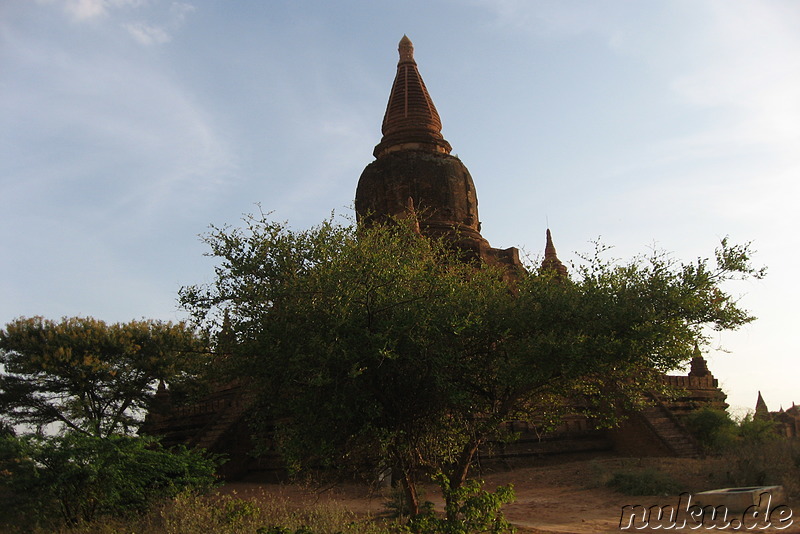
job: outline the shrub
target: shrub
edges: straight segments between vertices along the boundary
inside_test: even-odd
[[[726,412],[708,409],[701,409],[687,416],[685,420],[686,425],[708,452],[718,456],[711,462],[715,465],[713,479],[719,485],[741,486],[782,485],[791,497],[800,497],[800,441],[782,436],[775,431],[776,423],[769,419],[755,417],[750,413],[736,422]]]
[[[782,485],[790,497],[800,497],[800,441],[767,434],[765,441],[752,440],[744,441],[737,447],[729,451],[720,458],[719,463],[727,468],[720,471],[725,474],[720,482],[726,485],[741,486]]]
[[[775,431],[775,422],[768,419],[756,418],[751,413],[736,421],[726,411],[703,408],[687,415],[683,420],[686,426],[709,454],[721,454],[751,443],[758,444],[780,438]]]
[[[446,518],[439,518],[431,507],[426,507],[422,513],[409,521],[408,529],[417,534],[461,534],[484,533],[501,534],[515,530],[505,518],[501,510],[502,505],[515,501],[515,494],[512,485],[498,487],[494,493],[482,489],[483,481],[468,480],[456,489],[451,489],[447,478],[441,472],[436,478],[446,502]]]
[[[606,485],[626,495],[638,496],[639,495],[669,495],[678,493],[681,489],[678,483],[668,475],[651,468],[635,471],[631,470],[627,471],[619,471],[614,473]]]
[[[776,431],[776,423],[768,419],[755,418],[752,414],[748,414],[739,421],[738,430],[738,434],[742,441],[747,443],[762,444],[766,442],[775,440],[781,437]]]
[[[5,488],[11,497],[8,513],[0,521],[14,521],[14,516],[25,517],[27,524],[58,525],[59,521],[72,526],[93,520],[102,515],[128,515],[145,512],[155,500],[177,495],[186,488],[206,489],[215,484],[216,460],[205,457],[198,451],[179,448],[172,451],[165,450],[152,438],[121,436],[101,438],[75,433],[52,437],[30,436],[0,438],[0,488]]]
[[[726,411],[707,408],[703,408],[687,415],[684,420],[685,427],[691,432],[707,453],[719,453],[732,447],[736,442],[739,434],[737,424]]]

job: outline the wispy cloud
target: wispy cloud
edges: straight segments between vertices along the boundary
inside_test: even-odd
[[[110,11],[121,8],[134,8],[142,6],[146,4],[148,0],[36,0],[40,3],[45,4],[53,4],[61,6],[65,12],[75,20],[80,21],[95,19],[108,15]]]
[[[173,23],[183,23],[187,16],[196,10],[195,6],[189,3],[185,2],[172,2],[170,8],[170,12],[173,17]]]
[[[210,200],[235,167],[233,151],[217,123],[217,116],[193,98],[193,92],[159,64],[147,62],[147,54],[139,54],[112,38],[89,52],[64,45],[69,39],[33,39],[9,30],[3,43],[5,70],[16,82],[4,89],[0,105],[0,127],[15,134],[3,141],[0,185],[6,187],[7,198],[19,204],[68,196],[70,203],[57,203],[61,212],[88,221],[115,221],[105,227],[120,225],[145,229],[172,213],[194,209]],[[112,214],[123,207],[128,216],[118,220]]]
[[[800,63],[796,60],[800,53],[800,37],[796,30],[800,21],[800,8],[795,4],[794,8],[778,3],[762,4],[756,3],[726,4],[712,3],[712,17],[706,29],[706,43],[705,52],[709,61],[675,77],[672,84],[673,91],[691,105],[706,108],[725,108],[735,113],[736,127],[721,137],[758,145],[767,144],[775,148],[795,148],[800,138]]]
[[[494,15],[493,24],[503,28],[523,32],[528,32],[545,37],[571,37],[587,32],[595,32],[601,28],[605,31],[609,28],[603,23],[609,20],[608,12],[616,10],[613,4],[607,3],[597,6],[591,3],[573,2],[565,2],[558,0],[544,0],[533,2],[526,0],[472,0],[473,4],[482,7]]]
[[[106,14],[106,2],[103,0],[73,0],[71,1],[67,1],[64,6],[65,10],[77,20],[86,20],[96,18]]]
[[[158,26],[154,26],[143,22],[126,23],[123,26],[136,41],[143,45],[163,44],[169,42],[171,38],[170,34],[162,27]]]
[[[800,5],[792,1],[778,1],[766,3],[734,3],[717,0],[678,1],[671,3],[669,12],[656,9],[632,11],[630,3],[530,2],[522,0],[473,0],[494,15],[495,23],[518,32],[526,32],[539,38],[558,38],[586,33],[598,36],[613,53],[631,58],[646,68],[640,74],[650,77],[678,112],[686,116],[686,135],[676,128],[671,137],[653,138],[646,160],[652,164],[683,159],[694,161],[735,156],[752,151],[769,151],[795,162],[799,157],[796,148],[800,142],[800,54]],[[621,165],[637,165],[629,160]]]
[[[180,30],[190,14],[196,10],[195,6],[187,2],[178,1],[168,2],[161,0],[36,0],[42,4],[59,6],[75,22],[102,22],[114,25],[124,30],[138,43],[145,46],[164,44],[171,41],[174,33]]]
[[[124,24],[122,25],[134,39],[141,44],[147,46],[163,44],[167,43],[172,40],[172,36],[181,29],[189,15],[196,10],[194,5],[184,2],[172,2],[168,10],[157,17],[150,18],[157,18],[159,22],[138,21]]]

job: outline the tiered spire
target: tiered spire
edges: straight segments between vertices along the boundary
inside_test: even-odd
[[[553,243],[550,229],[546,229],[546,242],[544,258],[541,267],[543,271],[548,270],[554,271],[558,276],[567,277],[567,269],[560,260],[557,255],[557,253]]]
[[[374,151],[375,158],[399,149],[418,149],[449,154],[452,146],[441,135],[442,124],[440,118],[419,72],[413,54],[413,44],[405,34],[398,45],[399,59],[396,75],[387,106],[382,127],[383,138]]]
[[[696,342],[695,344],[693,356],[691,363],[691,368],[688,376],[704,377],[711,374],[707,366],[707,363],[702,354]]]

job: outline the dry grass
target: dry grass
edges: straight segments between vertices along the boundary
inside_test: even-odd
[[[693,493],[732,485],[782,484],[790,495],[790,504],[798,505],[800,478],[798,443],[776,443],[762,444],[752,450],[740,448],[722,456],[703,459],[607,457],[546,464],[538,463],[509,471],[483,472],[489,489],[510,482],[514,483],[519,501],[504,508],[507,518],[517,525],[519,534],[550,532],[611,532],[622,505],[631,499],[606,488],[606,482],[619,472],[638,473],[659,473],[674,481],[681,490]],[[345,534],[387,534],[399,532],[398,525],[382,516],[384,500],[390,495],[376,495],[364,487],[354,485],[339,487],[322,494],[306,487],[252,484],[231,484],[215,495],[205,497],[187,493],[157,507],[144,516],[126,519],[108,518],[79,528],[60,532],[75,534],[146,534],[252,533],[278,525],[294,531],[304,525],[317,534],[341,532]],[[429,497],[441,506],[434,486],[425,487]],[[657,487],[653,502],[670,502]],[[571,513],[565,515],[565,503],[572,503]],[[56,528],[46,532],[59,532]]]
[[[333,503],[327,502],[299,508],[287,498],[282,498],[266,493],[242,497],[235,494],[203,496],[187,492],[152,510],[143,516],[126,518],[105,517],[100,520],[69,529],[39,529],[35,534],[51,533],[80,534],[224,534],[257,533],[277,526],[286,528],[293,532],[303,527],[316,534],[389,534],[397,531],[396,525],[377,518],[355,513]],[[26,528],[19,532],[30,532]]]

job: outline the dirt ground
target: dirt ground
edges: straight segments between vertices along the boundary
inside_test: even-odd
[[[604,483],[614,471],[652,467],[669,474],[691,493],[719,488],[713,484],[708,463],[699,460],[671,458],[651,459],[629,459],[609,457],[589,460],[577,459],[510,469],[497,468],[494,472],[472,473],[486,481],[486,490],[510,483],[514,484],[516,501],[503,508],[506,518],[517,527],[519,534],[568,533],[577,534],[619,532],[742,532],[746,531],[800,533],[800,502],[788,502],[791,512],[798,511],[792,518],[765,528],[766,519],[753,526],[753,519],[736,529],[738,515],[729,516],[731,526],[722,529],[720,523],[707,522],[703,524],[688,522],[685,528],[677,528],[667,522],[661,525],[650,523],[651,529],[644,524],[639,513],[634,523],[629,525],[630,515],[626,513],[621,529],[622,510],[625,505],[660,506],[672,505],[678,507],[679,497],[675,495],[628,497],[605,487]],[[328,501],[356,512],[378,516],[386,514],[385,504],[390,490],[374,490],[362,485],[346,484],[325,488],[286,484],[270,484],[238,482],[223,486],[222,493],[235,492],[241,497],[254,496],[267,499],[275,497],[287,498],[300,507]],[[425,498],[442,507],[435,486],[424,486]],[[679,525],[685,517],[692,518],[686,514],[678,517]]]

